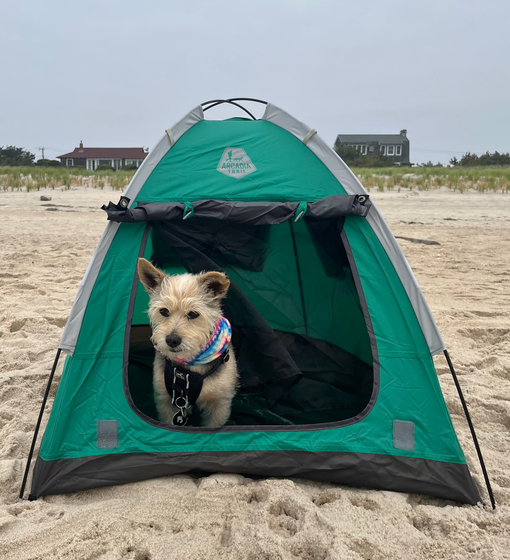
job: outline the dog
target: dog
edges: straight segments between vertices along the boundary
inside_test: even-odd
[[[153,333],[151,338],[156,350],[153,369],[153,383],[156,405],[161,422],[181,426],[186,424],[188,408],[196,396],[196,404],[200,410],[204,427],[222,427],[230,417],[232,401],[238,387],[239,379],[234,352],[230,340],[231,335],[229,322],[222,316],[221,301],[226,296],[230,282],[224,273],[212,271],[199,274],[184,274],[171,276],[158,269],[145,259],[139,258],[137,267],[139,278],[150,297],[148,313]],[[198,396],[190,394],[198,390]]]

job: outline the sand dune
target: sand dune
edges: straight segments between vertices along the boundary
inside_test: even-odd
[[[100,205],[119,198],[119,193],[82,189],[21,193],[0,192],[1,263],[0,267],[0,555],[4,559],[97,559],[108,560],[211,559],[406,559],[510,559],[510,198],[505,195],[441,191],[371,193],[398,239],[419,281],[449,349],[477,429],[498,504],[497,512],[421,496],[361,489],[297,480],[256,480],[236,475],[213,475],[206,477],[173,476],[127,485],[16,503],[22,474],[55,351],[81,279],[107,219]],[[480,468],[456,392],[443,356],[435,357],[439,379],[460,440],[474,476],[486,498]],[[43,423],[43,430],[62,371],[58,369]],[[51,203],[39,201],[40,194],[52,196]]]

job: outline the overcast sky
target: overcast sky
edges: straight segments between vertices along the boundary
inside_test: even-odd
[[[293,0],[181,1],[168,0],[34,1],[2,2],[0,13],[0,145],[22,146],[40,156],[37,147],[46,146],[46,156],[51,158],[73,149],[82,139],[85,146],[153,146],[168,127],[201,102],[215,98],[249,96],[271,101],[318,131],[331,146],[337,134],[374,133],[396,133],[406,127],[411,144],[411,161],[418,163],[430,160],[444,162],[465,152],[510,151],[510,0],[363,0]],[[210,110],[207,117],[232,116]]]

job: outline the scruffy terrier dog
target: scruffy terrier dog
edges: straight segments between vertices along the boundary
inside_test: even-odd
[[[225,424],[230,415],[232,401],[238,385],[238,373],[234,354],[230,342],[231,334],[229,322],[222,316],[221,300],[226,296],[230,283],[225,274],[218,272],[169,276],[141,257],[138,261],[139,278],[150,297],[148,314],[152,328],[152,341],[157,351],[154,362],[153,379],[156,405],[161,422],[183,426],[186,422],[187,408],[196,398],[196,403],[202,414],[204,427],[219,427]]]

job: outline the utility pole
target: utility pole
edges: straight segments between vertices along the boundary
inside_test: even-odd
[[[40,148],[36,148],[39,149],[42,153],[42,159],[45,159],[45,157],[44,153],[45,147],[38,147]]]

